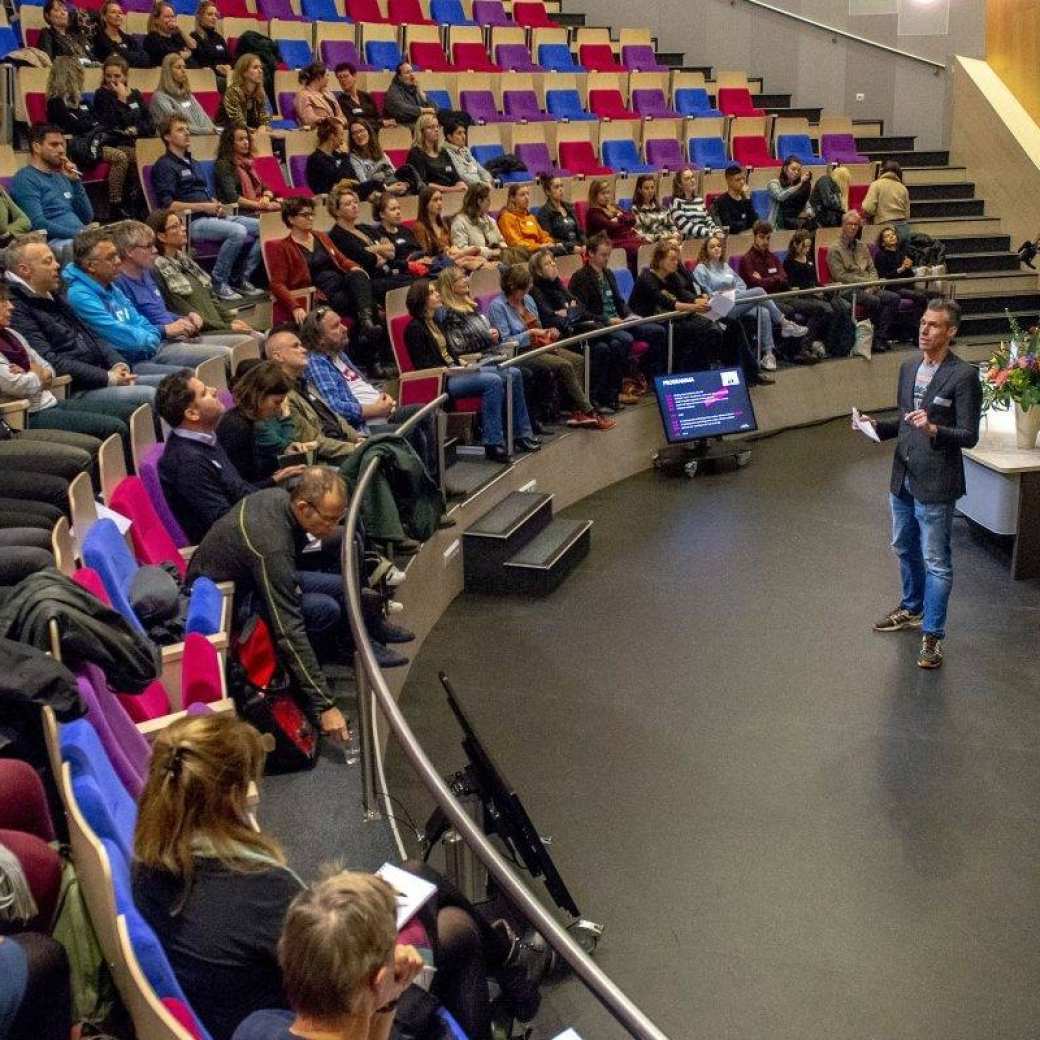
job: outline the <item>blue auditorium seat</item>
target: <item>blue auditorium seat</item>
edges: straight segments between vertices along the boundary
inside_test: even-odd
[[[374,40],[365,44],[365,51],[366,61],[378,69],[393,71],[403,60],[403,56],[397,43],[393,41],[381,40]]]
[[[704,169],[724,169],[729,164],[724,141],[720,138],[690,138],[689,143],[690,162],[696,167]]]
[[[818,164],[824,161],[820,157],[814,154],[810,137],[806,135],[779,135],[776,141],[776,157],[783,160],[790,156],[796,157],[804,164]]]
[[[305,40],[291,39],[280,39],[276,41],[284,63],[291,69],[298,69],[303,68],[312,63],[314,59],[311,47]]]
[[[576,63],[570,50],[566,44],[540,44],[538,48],[538,64],[545,69],[561,72],[580,73],[585,71],[584,67]]]
[[[546,95],[546,112],[558,119],[567,119],[571,121],[598,121],[596,116],[582,108],[579,93],[575,90],[547,90]]]
[[[502,145],[490,144],[488,145],[475,145],[470,148],[475,159],[483,166],[493,159],[500,157],[505,154]],[[498,175],[504,183],[528,181],[532,180],[532,175],[527,172],[516,171]]]
[[[460,26],[475,26],[475,22],[466,18],[460,0],[432,0],[430,7],[431,18],[438,24]]]
[[[330,22],[352,22],[350,18],[338,13],[334,0],[302,0],[301,9],[304,16],[311,21]]]
[[[655,172],[655,167],[641,162],[634,140],[630,138],[616,140],[607,140],[602,143],[602,157],[604,164],[615,170],[638,174]]]
[[[674,105],[680,115],[695,117],[721,117],[724,113],[712,107],[707,91],[702,88],[681,88],[675,92]]]

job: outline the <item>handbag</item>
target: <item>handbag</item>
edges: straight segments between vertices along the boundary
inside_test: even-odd
[[[859,356],[871,361],[874,330],[871,321],[863,319],[855,322],[855,337],[851,352],[851,356]]]
[[[268,734],[273,738],[274,746],[267,756],[266,771],[272,773],[294,772],[313,768],[317,761],[318,735],[316,728],[301,708],[294,694],[293,681],[285,668],[280,664],[268,625],[262,617],[255,615],[248,619],[234,639],[228,667],[228,685],[239,715],[263,734]]]

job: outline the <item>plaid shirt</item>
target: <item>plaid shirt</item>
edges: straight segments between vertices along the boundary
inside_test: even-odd
[[[329,356],[312,352],[305,372],[307,379],[329,408],[343,418],[359,432],[364,434],[368,432],[367,424],[363,416],[362,407],[352,392],[348,382]],[[345,353],[340,353],[339,359],[353,370],[359,378],[364,378]]]

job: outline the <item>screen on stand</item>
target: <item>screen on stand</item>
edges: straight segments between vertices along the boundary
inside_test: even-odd
[[[669,443],[679,443],[754,431],[758,426],[742,370],[737,368],[722,369],[670,374],[655,377],[654,386],[665,434]]]

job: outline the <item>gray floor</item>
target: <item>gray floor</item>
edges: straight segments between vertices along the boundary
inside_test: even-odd
[[[417,660],[401,703],[445,773],[463,764],[456,730],[439,692],[435,672],[447,669],[489,747],[522,791],[584,913],[608,926],[597,959],[671,1037],[747,1040],[984,1040],[1035,1037],[1040,1015],[1040,681],[1037,670],[1040,582],[1011,583],[1005,558],[958,519],[955,528],[955,582],[945,668],[934,674],[916,669],[914,634],[875,635],[869,623],[898,602],[896,565],[887,548],[886,487],[891,448],[872,445],[839,422],[761,441],[749,469],[687,481],[646,473],[579,503],[572,512],[595,519],[592,554],[556,594],[541,602],[462,596],[445,615]],[[577,984],[568,981],[550,993],[537,1037],[573,1023],[587,1040],[622,1035]],[[400,757],[390,752],[390,787],[419,818],[426,806]]]

